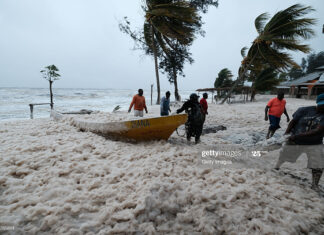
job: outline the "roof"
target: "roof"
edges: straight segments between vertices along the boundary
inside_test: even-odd
[[[323,72],[324,71],[320,71],[318,72],[314,72],[302,77],[292,81],[289,81],[281,83],[280,84],[279,86],[294,86],[303,85],[305,83],[310,82],[308,81],[318,80],[321,75]]]
[[[203,88],[201,89],[200,89],[195,90],[199,92],[208,91],[217,91],[217,88]]]
[[[212,92],[222,90],[229,90],[233,87],[224,87],[222,88],[205,88],[195,90],[198,92]],[[249,89],[252,87],[246,86],[237,86],[236,89]]]
[[[324,70],[324,64],[323,66],[318,67],[314,70]]]

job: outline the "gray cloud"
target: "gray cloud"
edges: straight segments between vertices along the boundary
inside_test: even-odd
[[[118,28],[118,23],[124,16],[128,16],[134,27],[141,27],[144,17],[140,7],[141,1],[128,0],[116,1],[95,0],[91,1],[81,0],[0,0],[0,26],[1,30],[0,45],[0,86],[35,87],[47,87],[47,83],[41,76],[39,72],[45,65],[54,64],[61,70],[62,80],[55,82],[55,87],[106,88],[127,88],[136,89],[140,87],[147,89],[155,82],[153,59],[149,57],[145,57],[141,51],[133,51],[133,42],[128,36],[121,33]],[[223,68],[227,67],[236,74],[241,61],[240,50],[243,46],[249,46],[255,37],[254,20],[260,13],[267,12],[272,14],[297,2],[289,0],[249,0],[245,1],[237,0],[220,0],[219,8],[210,10],[208,14],[204,16],[206,37],[198,37],[191,49],[195,63],[185,67],[186,78],[180,78],[179,84],[181,89],[194,89],[204,87],[211,87],[218,72]],[[321,32],[324,21],[324,1],[320,0],[298,1],[304,4],[313,6],[317,11],[311,16],[319,19],[316,29],[318,35],[308,42],[316,52],[324,50],[323,42],[324,36]],[[161,74],[161,85],[163,89],[172,89],[165,76]],[[304,55],[299,53],[293,55],[298,63]]]

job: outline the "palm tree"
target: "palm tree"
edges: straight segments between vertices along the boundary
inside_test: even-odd
[[[218,77],[216,79],[214,83],[214,87],[217,88],[219,88],[228,87],[232,85],[232,81],[231,79],[233,76],[232,72],[229,69],[225,68],[218,73]]]
[[[158,95],[157,100],[158,105],[160,102],[160,87],[158,67],[158,56],[161,51],[170,57],[170,50],[176,50],[173,45],[172,41],[175,40],[182,45],[190,45],[194,39],[195,32],[201,27],[201,19],[198,14],[196,9],[190,6],[189,2],[166,0],[146,0],[146,5],[144,8],[145,13],[144,34],[145,41],[151,51],[153,52],[155,64],[155,69],[157,85],[157,91]]]
[[[261,71],[258,71],[258,73],[254,75],[253,76],[253,82],[251,94],[251,101],[253,101],[257,91],[265,91],[273,89],[274,87],[280,83],[280,79],[278,77],[278,73],[273,68],[269,67]]]
[[[255,26],[258,33],[258,37],[253,42],[250,48],[247,56],[244,60],[244,68],[228,94],[221,103],[223,104],[246,73],[252,66],[257,67],[266,64],[276,70],[286,70],[292,67],[300,67],[292,58],[287,51],[300,51],[306,53],[310,52],[310,45],[302,44],[301,39],[308,39],[315,34],[311,26],[315,24],[315,19],[309,18],[304,18],[304,16],[315,10],[308,6],[304,6],[300,4],[296,4],[286,9],[278,12],[267,22],[270,16],[266,13],[259,15],[255,20]]]
[[[59,79],[61,75],[57,73],[59,70],[54,64],[52,65],[46,66],[43,70],[39,71],[42,73],[44,79],[48,80],[49,81],[50,97],[50,104],[52,110],[53,108],[53,98],[52,85],[54,81]]]
[[[233,75],[231,71],[229,69],[225,68],[218,73],[218,77],[215,79],[214,86],[216,88],[220,88],[231,87],[233,85],[233,81],[232,79]],[[217,95],[219,98],[223,96],[224,94],[219,89],[217,92]]]

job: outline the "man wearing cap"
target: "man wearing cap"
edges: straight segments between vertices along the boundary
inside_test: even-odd
[[[268,103],[265,109],[265,120],[266,122],[269,118],[270,124],[269,129],[266,138],[268,139],[273,136],[276,130],[280,128],[280,120],[283,113],[285,114],[287,118],[287,122],[291,121],[285,107],[286,103],[286,101],[284,98],[284,93],[279,91],[277,97],[271,99]]]
[[[188,119],[185,125],[186,129],[187,140],[190,141],[191,137],[195,137],[195,142],[196,144],[200,142],[200,137],[202,132],[203,124],[203,119],[202,108],[198,100],[199,96],[197,94],[193,93],[190,95],[190,99],[185,102],[181,108],[177,110],[178,114],[184,111],[189,114],[188,115]]]
[[[298,109],[293,115],[293,119],[289,124],[285,133],[286,134],[291,134],[284,145],[280,152],[280,155],[276,167],[277,170],[285,161],[291,162],[295,162],[302,153],[306,153],[308,158],[308,163],[307,168],[312,169],[312,189],[319,190],[318,185],[324,169],[324,147],[323,143],[324,129],[324,93],[317,97],[316,106],[303,107]]]

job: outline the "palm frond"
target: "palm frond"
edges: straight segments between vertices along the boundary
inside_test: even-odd
[[[266,23],[266,22],[269,18],[269,14],[267,13],[263,13],[259,15],[255,20],[255,27],[258,33],[260,34],[264,31],[264,27]]]
[[[254,81],[254,86],[256,90],[260,91],[264,91],[272,89],[275,86],[279,84],[279,80],[277,78],[277,74],[273,68],[267,68],[258,73]]]
[[[241,55],[244,59],[246,56],[246,52],[248,48],[247,47],[243,47],[241,50]]]
[[[288,8],[275,14],[271,19],[265,26],[264,31],[273,35],[277,37],[279,36],[283,38],[289,38],[298,36],[304,39],[308,39],[310,37],[314,35],[314,31],[309,27],[316,23],[316,20],[312,18],[300,18],[305,15],[315,10],[309,6],[307,7],[300,4],[296,4]]]

